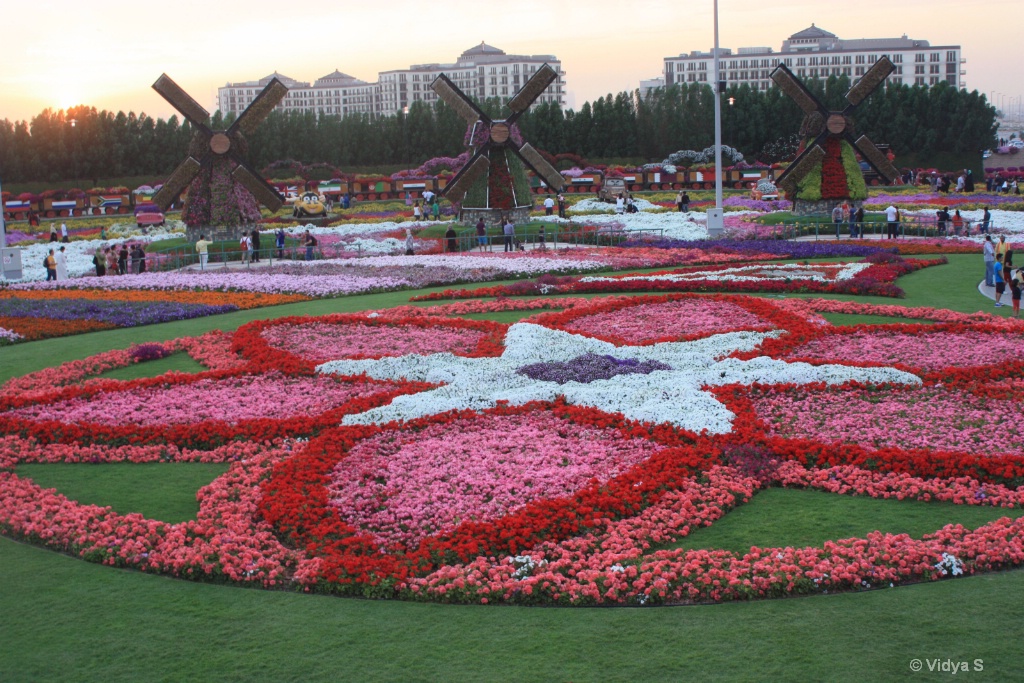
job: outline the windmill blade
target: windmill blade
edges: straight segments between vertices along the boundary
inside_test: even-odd
[[[874,64],[848,92],[845,98],[851,103],[847,108],[847,112],[857,106],[881,84],[896,68],[888,57],[884,56],[878,60]]]
[[[288,88],[275,76],[233,123],[228,130],[228,134],[238,131],[245,135],[251,135],[288,93]]]
[[[152,87],[183,115],[194,127],[209,133],[210,114],[167,75],[163,73]]]
[[[827,119],[828,111],[817,99],[792,73],[788,67],[783,64],[779,65],[771,74],[771,78],[781,90],[794,100],[799,107],[807,114],[820,111]]]
[[[442,73],[431,83],[431,87],[438,96],[470,125],[480,120],[490,125],[491,120],[477,105],[458,89],[446,75]]]
[[[506,104],[514,113],[509,122],[513,120],[530,106],[559,75],[549,64],[544,64],[524,85],[514,97]]]
[[[889,160],[886,155],[882,154],[866,135],[862,135],[861,137],[854,141],[851,136],[848,138],[856,151],[882,176],[890,183],[899,176],[899,171]]]
[[[180,194],[198,174],[202,166],[201,162],[190,155],[178,166],[166,180],[161,188],[154,196],[152,201],[164,211],[177,199]]]
[[[520,148],[515,150],[516,152],[524,162],[537,176],[544,180],[546,184],[557,192],[561,192],[564,188],[565,180],[563,176],[541,156],[539,152],[528,143],[526,143]]]
[[[489,160],[482,152],[478,152],[456,175],[451,182],[440,192],[444,197],[461,201],[472,184],[478,180],[489,169]]]
[[[801,179],[806,176],[815,165],[821,163],[825,156],[825,150],[817,142],[807,147],[779,177],[777,183],[779,185],[785,184],[794,186]]]
[[[232,172],[232,177],[252,193],[256,200],[273,212],[279,210],[284,203],[283,199],[274,188],[261,177],[252,171],[249,167],[236,157],[231,157],[238,165]]]

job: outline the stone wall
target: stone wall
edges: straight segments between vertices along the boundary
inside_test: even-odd
[[[798,216],[809,216],[816,215],[831,219],[831,214],[835,206],[847,203],[855,208],[859,208],[863,202],[846,199],[833,199],[814,201],[809,201],[798,199],[794,200],[793,213]],[[844,216],[844,221],[846,220],[846,216]]]
[[[255,226],[259,230],[259,226],[253,225],[230,227],[216,226],[207,226],[196,228],[186,226],[186,239],[190,242],[197,242],[201,235],[205,235],[207,240],[216,241],[238,241],[243,231],[250,233]]]
[[[469,208],[463,208],[459,215],[459,222],[469,226],[475,226],[479,219],[483,218],[485,225],[491,227],[504,225],[505,216],[511,216],[513,224],[529,223],[531,207],[520,207],[512,210]]]

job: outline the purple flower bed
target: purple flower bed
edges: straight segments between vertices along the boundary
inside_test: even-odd
[[[109,323],[121,327],[129,327],[215,315],[240,310],[234,305],[209,305],[160,302],[103,301],[80,299],[55,299],[51,300],[10,298],[0,300],[0,316],[59,319],[64,320],[86,319]]]
[[[585,383],[606,379],[625,374],[649,374],[658,370],[671,370],[671,367],[658,361],[640,361],[633,359],[618,359],[612,356],[588,353],[566,362],[552,361],[528,365],[518,369],[517,373],[535,380],[547,381],[563,384],[571,381]]]
[[[153,343],[145,343],[136,346],[130,349],[130,355],[132,359],[138,362],[142,362],[164,358],[170,355],[171,351],[161,344]]]
[[[621,243],[621,247],[632,247],[674,249],[699,249],[707,251],[721,251],[745,253],[764,253],[775,254],[782,258],[800,259],[807,258],[864,257],[887,251],[895,254],[895,249],[888,249],[870,246],[844,244],[832,242],[798,242],[779,240],[701,240],[689,241],[665,239],[654,241],[632,241]]]

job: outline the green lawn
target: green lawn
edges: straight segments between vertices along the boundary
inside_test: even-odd
[[[190,373],[198,373],[208,370],[185,352],[179,352],[160,359],[147,361],[116,369],[103,373],[101,377],[108,379],[129,380],[144,377],[155,377],[169,372]]]
[[[546,681],[819,680],[934,680],[939,674],[910,672],[911,659],[981,662],[985,671],[959,675],[970,680],[1024,680],[1024,661],[1018,655],[1023,634],[1024,572],[1010,572],[863,593],[733,604],[644,609],[563,609],[452,606],[333,598],[187,582],[104,567],[0,538],[0,681],[495,681],[518,677]],[[801,544],[859,534],[872,527],[917,534],[932,530],[941,519],[981,524],[990,510],[841,497],[811,492],[774,490],[762,493],[711,528],[695,532],[686,542],[738,549],[750,544]],[[15,345],[0,350],[0,380],[105,350],[239,326],[251,320],[289,315],[355,311],[406,304],[412,291],[319,301],[240,312],[220,316]],[[191,466],[158,465],[148,473],[143,466],[39,465],[17,469],[80,498],[169,519],[182,519],[195,514],[195,491],[217,472]],[[981,256],[950,256],[948,265],[922,270],[899,280],[907,298],[835,297],[843,300],[1007,314],[977,293]],[[148,374],[157,367],[145,362],[130,369]]]
[[[893,324],[897,323],[912,324],[933,324],[935,321],[921,319],[864,314],[822,313],[820,315],[834,325],[841,326],[852,326],[860,324]]]

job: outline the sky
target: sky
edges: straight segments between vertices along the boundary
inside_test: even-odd
[[[636,89],[641,81],[661,75],[664,58],[695,50],[708,51],[714,44],[713,1],[596,0],[562,3],[534,0],[498,4],[466,0],[312,3],[227,0],[141,3],[116,0],[86,6],[79,0],[40,0],[4,3],[0,11],[0,25],[7,27],[0,43],[0,119],[29,120],[45,108],[62,109],[81,104],[112,111],[131,111],[165,119],[176,112],[150,86],[165,72],[212,113],[218,88],[229,82],[255,80],[276,71],[300,81],[313,81],[335,69],[372,83],[379,72],[424,63],[452,63],[465,50],[484,41],[510,54],[554,54],[565,72],[569,107],[576,108],[603,95]],[[779,2],[719,0],[719,42],[722,48],[765,46],[778,51],[784,38],[813,24],[846,39],[906,36],[930,41],[933,46],[962,45],[967,90],[977,90],[1006,110],[1023,108],[1024,72],[1019,67],[1020,3],[998,0],[979,3],[949,0],[860,0],[856,3],[786,0]]]

